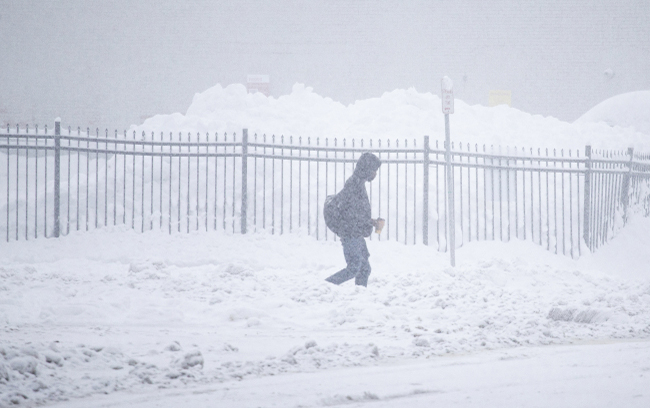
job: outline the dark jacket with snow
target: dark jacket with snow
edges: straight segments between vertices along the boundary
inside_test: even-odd
[[[364,183],[373,179],[375,173],[381,165],[381,161],[374,155],[370,153],[364,153],[359,159],[355,167],[353,175],[347,180],[343,188],[338,194],[340,202],[339,206],[341,213],[342,220],[341,229],[338,235],[342,237],[351,238],[366,237],[370,236],[373,230],[373,223],[371,217],[371,207]]]

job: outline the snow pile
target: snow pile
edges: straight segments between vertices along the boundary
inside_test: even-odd
[[[140,135],[143,130],[150,138],[153,131],[158,139],[160,132],[180,132],[240,133],[243,128],[249,129],[249,134],[320,138],[374,139],[416,138],[420,141],[425,134],[436,140],[445,140],[445,130],[440,97],[430,93],[421,93],[414,89],[400,89],[385,93],[380,97],[357,101],[347,106],[314,93],[312,88],[296,83],[291,94],[277,98],[267,97],[260,93],[248,94],[245,87],[239,83],[224,87],[217,85],[196,95],[186,114],[157,115],[132,128]],[[507,106],[487,107],[479,105],[471,106],[460,100],[455,100],[455,113],[450,117],[452,141],[491,145],[583,149],[588,143],[599,149],[623,149],[632,146],[640,150],[650,150],[647,136],[631,128],[612,128],[603,123],[577,122],[572,124],[550,117],[529,114]]]
[[[608,99],[600,103],[580,117],[575,123],[603,122],[611,127],[631,127],[640,132],[645,133],[647,137],[650,137],[650,90],[645,90],[621,94]]]
[[[339,367],[376,364],[397,358],[422,358],[524,345],[560,344],[593,339],[650,337],[650,279],[640,271],[636,279],[626,279],[584,266],[598,261],[598,253],[579,261],[555,256],[529,242],[474,242],[457,251],[458,267],[449,268],[447,256],[422,245],[412,246],[376,240],[369,242],[373,270],[367,290],[348,283],[337,287],[322,280],[345,265],[339,243],[298,235],[202,233],[171,235],[159,232],[139,233],[109,228],[89,233],[76,233],[60,239],[9,243],[1,247],[0,353],[0,404],[37,403],[128,389],[174,388],[189,383],[211,383],[292,372],[305,372]],[[617,256],[622,259],[639,249],[633,245]]]

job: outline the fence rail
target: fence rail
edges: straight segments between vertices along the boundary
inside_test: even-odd
[[[447,252],[450,234],[454,231],[456,247],[475,240],[531,240],[553,252],[578,257],[587,247],[591,252],[612,238],[627,222],[631,213],[639,212],[647,217],[650,206],[650,156],[632,151],[602,151],[586,146],[582,158],[579,150],[506,148],[454,142],[450,147],[455,225],[449,223],[447,164],[446,149],[437,140],[431,145],[427,136],[419,146],[416,140],[359,140],[250,135],[245,128],[241,134],[171,133],[104,132],[69,128],[62,133],[58,121],[53,132],[36,127],[8,128],[0,134],[0,190],[7,195],[0,203],[0,225],[6,241],[65,235],[77,231],[120,225],[143,231],[158,229],[173,233],[220,229],[233,233],[265,230],[272,234],[301,231],[321,239],[337,239],[325,226],[321,215],[324,198],[342,188],[361,152],[374,151],[383,162],[378,178],[367,186],[373,214],[389,220],[381,236],[373,235],[371,239],[395,240],[409,244],[423,243]]]

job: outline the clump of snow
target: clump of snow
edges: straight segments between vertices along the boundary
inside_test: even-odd
[[[650,90],[645,90],[626,93],[618,95],[601,102],[587,112],[578,119],[575,123],[595,123],[602,122],[611,127],[617,126],[623,128],[630,127],[635,129],[639,132],[645,133],[646,137],[650,137]]]
[[[442,89],[446,91],[450,91],[453,90],[453,82],[448,76],[444,76],[442,79]]]

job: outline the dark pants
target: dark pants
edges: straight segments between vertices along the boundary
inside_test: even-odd
[[[325,280],[338,285],[355,277],[355,285],[367,286],[368,278],[371,272],[371,268],[368,260],[369,256],[365,240],[362,236],[358,238],[341,238],[341,242],[343,247],[344,255],[347,265],[347,267],[325,279]]]

